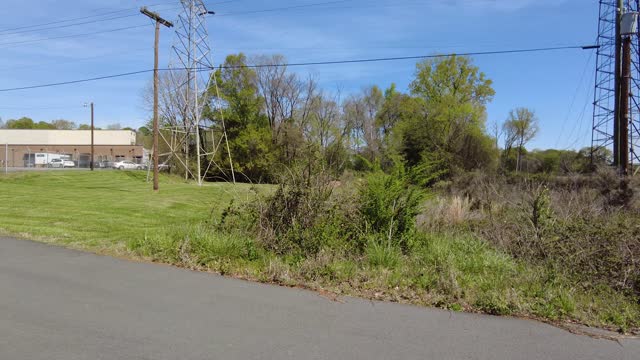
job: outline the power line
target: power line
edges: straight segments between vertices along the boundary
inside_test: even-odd
[[[72,109],[81,108],[84,106],[63,106],[31,107],[8,107],[0,106],[0,110],[20,110],[18,111],[27,110],[61,110]]]
[[[108,33],[127,30],[151,26],[150,24],[145,24],[143,25],[137,25],[99,31],[87,33],[74,34],[61,36],[28,40],[13,42],[4,43],[0,43],[0,47],[9,47],[18,45],[27,44],[45,41],[70,38],[87,36]]]
[[[87,57],[75,58],[72,60],[61,60],[52,62],[38,63],[34,64],[30,64],[0,68],[0,73],[9,72],[17,70],[29,69],[50,68],[56,66],[72,64],[98,59],[103,59],[107,57],[123,57],[127,56],[140,55],[143,51],[147,52],[149,49],[153,49],[153,47],[147,47],[149,46],[132,49],[126,49],[126,51],[121,51],[106,53],[101,54]]]
[[[355,0],[337,0],[331,1],[317,3],[297,5],[266,9],[235,12],[217,14],[216,17],[225,16],[246,15],[281,11],[293,10],[311,7],[330,5],[334,5],[346,3],[351,3]],[[330,9],[356,9],[365,8],[369,9],[374,8],[403,7],[409,6],[410,4],[402,3],[380,4],[375,4],[367,3],[365,4],[355,4],[348,6],[333,7]],[[411,4],[411,5],[425,5],[425,1],[418,1]],[[430,1],[431,4],[445,2]]]
[[[230,16],[261,13],[280,11],[290,10],[295,9],[313,7],[327,5],[331,5],[350,2],[354,0],[337,0],[333,1],[323,2],[309,4],[295,5],[283,7],[267,9],[238,12],[224,13],[215,16]]]
[[[137,11],[139,7],[130,8],[112,11],[91,15],[61,20],[38,24],[9,28],[0,30],[0,35],[5,36],[47,30],[57,29],[89,24],[100,22],[113,20],[131,17],[139,15]],[[87,21],[71,24],[65,24],[66,23],[76,21],[98,18],[105,16],[133,11],[136,10],[136,14],[131,14]],[[179,1],[157,3],[145,6],[147,7],[152,7],[175,4]],[[218,5],[236,2],[242,0],[227,0],[208,4],[211,5]],[[168,11],[178,9],[182,7],[169,7],[160,11]],[[43,26],[55,25],[59,24],[64,24],[59,26],[49,27],[45,27]]]
[[[526,49],[504,50],[477,52],[456,53],[442,54],[396,57],[375,58],[348,60],[309,62],[278,64],[266,64],[235,66],[220,66],[219,68],[233,69],[234,68],[252,68],[275,67],[289,67],[306,66],[323,65],[346,64],[358,63],[381,62],[391,61],[412,60],[436,58],[459,56],[481,56],[488,55],[509,54],[554,51],[576,49],[582,49],[586,50],[591,48],[591,46],[562,46],[558,47],[551,47]]]
[[[594,48],[591,46],[564,46],[560,47],[554,47],[492,51],[459,53],[441,54],[414,56],[396,57],[344,60],[329,61],[307,62],[276,64],[264,64],[233,66],[222,66],[216,67],[191,69],[198,71],[211,71],[219,68],[224,69],[253,68],[278,67],[293,67],[304,66],[327,65],[365,63],[395,61],[438,58],[458,56],[478,56],[523,53],[544,52],[577,49],[589,49]],[[49,87],[73,84],[108,79],[121,77],[153,72],[153,69],[130,72],[69,81],[12,88],[0,89],[0,92],[6,92]],[[177,70],[166,68],[157,70],[164,71]]]
[[[136,10],[138,10],[138,6],[134,8],[130,8],[91,15],[73,18],[54,21],[45,23],[23,26],[5,29],[0,30],[0,35],[10,35],[16,33],[4,34],[7,32],[13,31],[15,30],[30,29],[38,27],[58,24],[62,24],[68,22],[74,21],[83,20],[94,18],[126,12]],[[163,5],[174,4],[177,2],[175,0],[170,2],[159,3],[148,5],[146,7],[151,7]],[[37,30],[43,30],[42,28]]]
[[[131,72],[112,75],[102,76],[84,79],[68,81],[39,85],[29,86],[16,88],[4,89],[0,89],[0,92],[5,92],[32,89],[50,87],[88,82],[101,80],[115,78],[128,76],[146,73],[153,72],[153,68],[148,70],[143,70]]]
[[[108,21],[126,18],[137,16],[137,14],[127,14],[129,15],[124,15],[88,21],[57,26],[51,27],[46,27],[34,29],[15,32],[3,34],[1,34],[5,36],[22,34],[35,32],[65,28],[82,25],[92,24],[100,22]]]
[[[53,25],[60,24],[68,22],[73,21],[83,20],[93,18],[114,14],[130,11],[130,8],[125,10],[121,10],[109,12],[101,14],[92,15],[75,18],[63,20],[56,21],[45,23],[11,28],[0,30],[0,35],[10,35],[33,31],[37,31],[40,29],[34,30],[24,31],[20,31],[12,33],[9,32],[12,31],[27,29],[31,29],[43,26]]]
[[[562,123],[561,129],[558,136],[554,147],[558,147],[560,141],[563,137],[565,130],[566,123],[568,122],[571,113],[575,104],[578,94],[582,87],[583,82],[589,69],[594,52],[590,52],[589,56],[585,64],[585,66],[577,86],[574,93],[568,110],[565,118]]]
[[[592,105],[591,100],[593,97],[594,88],[593,90],[587,93],[587,98],[583,107],[582,111],[577,119],[577,120],[571,134],[577,134],[576,140],[562,150],[568,150],[573,147],[582,140],[586,137],[581,135],[582,129],[584,122],[583,120],[589,105]]]

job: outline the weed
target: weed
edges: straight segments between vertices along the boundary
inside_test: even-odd
[[[369,243],[366,249],[366,257],[369,264],[374,267],[380,267],[388,269],[393,269],[400,263],[402,254],[397,248],[383,244],[378,241],[373,240],[369,242]]]

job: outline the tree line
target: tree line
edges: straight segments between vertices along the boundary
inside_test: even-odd
[[[588,171],[592,153],[585,149],[578,151],[557,150],[527,152],[526,145],[538,134],[539,122],[533,109],[515,108],[501,124],[493,123],[493,129],[487,129],[487,105],[495,95],[492,82],[468,57],[456,56],[425,60],[417,64],[415,74],[407,92],[400,92],[394,84],[384,90],[375,85],[362,88],[358,93],[342,96],[341,92],[322,90],[312,76],[305,77],[290,71],[282,55],[265,55],[249,58],[241,53],[227,56],[226,61],[214,72],[217,88],[212,84],[203,95],[206,106],[204,116],[209,126],[221,133],[225,130],[236,170],[249,181],[271,181],[289,167],[304,166],[339,175],[346,170],[365,171],[376,169],[389,170],[401,164],[426,181],[450,177],[460,173],[474,170],[548,172]],[[161,79],[160,114],[163,125],[174,126],[188,117],[184,99],[171,85],[174,74],[165,74]],[[211,178],[228,177],[228,170],[218,168],[209,170]],[[218,163],[225,163],[223,151],[217,151]],[[599,160],[606,161],[609,155],[603,150]]]
[[[90,125],[84,124],[77,124],[73,121],[62,119],[53,120],[48,122],[44,121],[39,121],[37,122],[28,117],[23,117],[16,119],[10,119],[5,122],[0,118],[0,129],[25,129],[48,130],[89,130],[91,129]],[[107,125],[105,129],[110,130],[118,130],[122,129],[127,130],[133,130],[130,128],[123,128],[120,124],[116,123],[114,124]],[[102,130],[102,128],[95,127],[96,130]]]

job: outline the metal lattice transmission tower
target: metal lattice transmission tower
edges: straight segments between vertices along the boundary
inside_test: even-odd
[[[597,52],[593,120],[592,145],[592,154],[601,154],[603,149],[614,150],[614,159],[617,158],[614,145],[617,134],[615,128],[616,110],[616,89],[619,85],[615,74],[620,71],[616,69],[616,50],[619,49],[620,43],[616,41],[616,27],[618,12],[618,0],[599,0],[599,19],[597,44],[599,48]],[[640,37],[633,36],[631,51],[631,73],[629,81],[630,85],[629,114],[629,150],[629,160],[632,166],[640,165]],[[637,12],[640,8],[640,0],[623,0],[623,8],[625,12]]]
[[[212,85],[217,92],[218,88],[211,60],[211,51],[206,24],[207,16],[214,13],[207,10],[202,0],[181,0],[182,10],[176,23],[176,38],[172,47],[173,52],[166,86],[170,89],[165,92],[163,102],[170,108],[164,115],[161,136],[165,147],[159,152],[165,163],[171,160],[183,170],[186,178],[194,178],[201,186],[210,169],[215,168],[230,178],[235,182],[235,175],[227,138],[223,114],[220,104],[211,102],[210,90]],[[213,120],[216,110],[220,110]],[[229,167],[222,165],[228,161]]]

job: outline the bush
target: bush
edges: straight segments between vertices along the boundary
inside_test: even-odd
[[[311,177],[304,173],[296,174],[279,186],[275,192],[259,201],[252,210],[257,213],[255,227],[260,242],[266,249],[281,255],[294,253],[304,257],[314,256],[324,249],[339,253],[362,254],[371,238],[389,248],[399,248],[406,251],[415,230],[415,221],[425,192],[410,185],[406,176],[395,176],[376,172],[368,175],[362,183],[356,186],[358,190],[352,193],[345,189],[335,192],[336,184],[328,177],[321,174]],[[224,214],[230,214],[236,211],[230,210]]]
[[[478,208],[476,216],[467,216],[470,229],[483,238],[517,258],[533,264],[549,265],[569,275],[590,289],[601,283],[621,291],[630,291],[640,296],[640,213],[633,209],[628,180],[619,178],[607,171],[603,171],[590,178],[550,178],[544,181],[528,178],[514,179],[513,183],[486,183],[475,188],[492,189],[488,196],[482,192],[470,191],[492,200],[491,204]]]
[[[278,186],[276,192],[260,202],[261,206],[258,210],[258,235],[263,245],[268,249],[280,254],[295,252],[310,255],[317,253],[322,247],[322,239],[313,236],[325,229],[317,229],[325,224],[326,213],[330,210],[329,200],[333,191],[328,178],[320,175],[313,178],[300,174]]]
[[[362,223],[368,233],[376,234],[378,241],[384,239],[388,247],[400,247],[405,253],[408,249],[408,245],[415,228],[416,217],[420,212],[420,206],[425,195],[424,191],[408,184],[408,179],[403,176],[393,176],[379,172],[368,175],[365,180],[365,184],[359,190],[359,209]]]

